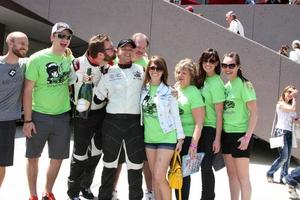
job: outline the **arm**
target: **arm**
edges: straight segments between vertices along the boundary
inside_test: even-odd
[[[284,111],[287,112],[295,112],[296,110],[296,99],[294,98],[292,99],[292,103],[291,105],[284,102],[279,102],[279,108]]]
[[[23,98],[24,117],[24,119],[23,132],[26,137],[30,138],[32,137],[32,133],[36,133],[36,131],[34,123],[32,121],[32,93],[35,83],[36,82],[32,81],[26,79],[25,82]]]
[[[181,151],[182,145],[184,141],[185,136],[183,130],[183,129],[180,118],[179,114],[179,110],[178,105],[176,98],[171,95],[171,103],[170,101],[171,106],[170,111],[175,123],[176,133],[177,135],[177,139],[178,143],[177,143],[175,151]]]
[[[248,129],[245,135],[238,140],[239,141],[241,142],[238,148],[241,150],[246,150],[248,146],[248,145],[253,133],[256,126],[257,121],[258,117],[257,110],[257,105],[255,100],[245,103],[247,104],[247,107],[250,113],[248,127]]]
[[[223,103],[224,102],[215,104],[215,109],[217,117],[216,126],[216,135],[215,139],[213,143],[213,150],[215,154],[219,152],[220,151],[221,137],[222,128],[223,118],[222,119],[223,113]]]
[[[195,122],[195,126],[191,142],[189,149],[189,152],[188,152],[191,158],[193,158],[196,156],[198,143],[201,136],[201,134],[205,117],[205,109],[204,107],[200,107],[192,110],[192,114]]]

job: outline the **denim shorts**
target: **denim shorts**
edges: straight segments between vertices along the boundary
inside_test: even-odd
[[[156,149],[166,149],[175,150],[176,147],[176,143],[145,143],[145,148]]]

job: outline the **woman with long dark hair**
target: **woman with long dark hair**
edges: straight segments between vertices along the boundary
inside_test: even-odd
[[[257,114],[256,95],[252,83],[245,78],[242,73],[239,54],[232,52],[224,55],[221,65],[222,71],[229,81],[225,85],[225,97],[223,117],[223,130],[221,142],[222,144],[222,150],[229,180],[231,200],[238,200],[241,192],[241,200],[251,200],[251,185],[249,175],[249,159],[253,141],[252,137],[257,121]]]
[[[184,134],[180,119],[178,105],[176,98],[172,94],[172,88],[167,84],[168,72],[166,62],[161,56],[152,56],[150,59],[145,72],[145,77],[141,97],[142,117],[141,119],[144,125],[144,138],[147,157],[152,177],[155,199],[158,200],[162,200],[171,199],[171,191],[166,178],[167,171],[175,150],[180,152],[184,139]]]
[[[215,197],[214,188],[215,190],[215,178],[214,173],[212,169],[213,161],[215,156],[214,155],[220,151],[221,139],[222,125],[223,103],[225,100],[224,90],[225,91],[223,82],[220,77],[220,73],[221,69],[220,64],[220,60],[217,51],[210,48],[204,51],[199,59],[199,74],[198,87],[200,88],[205,104],[205,115],[204,126],[202,130],[202,133],[199,144],[199,151],[206,153],[201,164],[202,192],[201,200],[213,200]]]

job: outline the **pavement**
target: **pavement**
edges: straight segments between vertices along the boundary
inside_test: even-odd
[[[265,174],[268,169],[277,156],[276,150],[270,150],[267,143],[259,141],[257,141],[254,146],[253,153],[251,157],[250,172],[252,187],[252,200],[290,200],[287,187],[278,183],[268,183]],[[21,131],[21,127],[18,126],[15,143],[15,149],[14,166],[7,168],[7,173],[0,192],[0,200],[25,200],[29,198],[26,174],[26,160],[24,156],[25,152],[25,139]],[[64,200],[68,199],[66,194],[67,188],[67,178],[69,174],[70,167],[70,159],[66,159],[63,163],[53,190],[57,200]],[[229,200],[230,196],[228,180],[225,168],[223,168],[215,173],[216,181],[216,186],[215,190],[216,196],[215,200]],[[46,146],[43,154],[42,154],[39,165],[40,172],[38,179],[38,188],[39,198],[41,196],[45,183],[45,175],[49,159]],[[126,167],[124,164],[123,167],[120,179],[117,187],[119,199],[122,200],[128,200],[128,189]],[[201,198],[201,177],[200,172],[192,175],[191,189],[190,196],[190,200],[196,200]],[[101,179],[102,162],[100,162],[97,168],[93,183],[91,189],[97,197]],[[297,166],[297,164],[293,159],[290,170],[291,170]],[[275,174],[275,180],[279,181],[279,172]],[[145,189],[145,184],[142,185]]]

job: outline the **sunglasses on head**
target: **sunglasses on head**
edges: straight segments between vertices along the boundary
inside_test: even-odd
[[[72,38],[72,35],[58,34],[57,33],[57,37],[60,39],[64,39],[69,40]]]
[[[231,64],[221,63],[221,66],[224,70],[225,68],[234,69],[236,66],[236,64]]]
[[[212,59],[203,59],[203,63],[207,63],[214,64],[216,63],[216,60]]]
[[[153,71],[157,71],[158,72],[163,71],[163,68],[159,67],[151,66],[150,65],[149,70]]]

